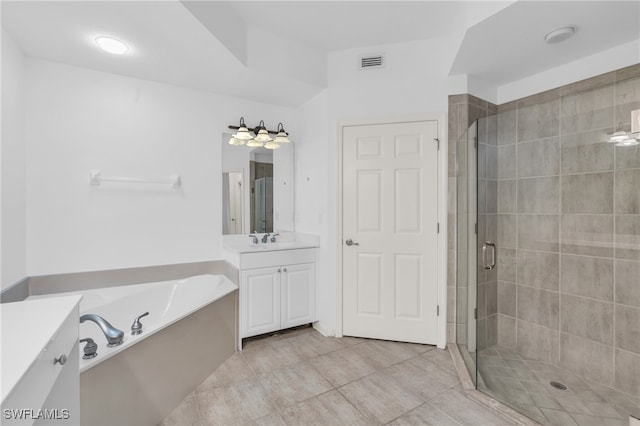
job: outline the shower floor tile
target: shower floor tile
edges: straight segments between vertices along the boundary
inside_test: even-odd
[[[345,338],[326,338],[310,327],[251,341],[244,350],[233,355],[191,394],[162,422],[162,426],[179,425],[380,425],[384,424],[405,425],[419,424],[505,426],[515,424],[491,409],[467,398],[461,388],[449,353],[430,346],[367,339]]]
[[[607,387],[566,371],[558,367],[522,357],[517,352],[497,346],[478,351],[479,382],[478,388],[498,400],[517,410],[543,425],[616,426],[629,424],[628,415],[640,416],[640,399]],[[552,380],[566,386],[566,390],[559,389],[551,385]]]

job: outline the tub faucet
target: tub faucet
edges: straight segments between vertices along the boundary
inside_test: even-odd
[[[270,235],[271,234],[267,233],[262,237],[262,243],[267,243],[268,239],[268,238]]]
[[[108,342],[107,346],[111,347],[120,345],[123,341],[124,336],[124,332],[114,327],[106,320],[102,317],[96,314],[85,314],[80,317],[80,324],[87,320],[91,321],[97,324],[100,328],[104,334]]]

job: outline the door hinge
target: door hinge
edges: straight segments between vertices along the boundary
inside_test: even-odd
[[[437,226],[437,232],[439,235],[440,231],[440,226],[438,221]]]
[[[438,138],[434,138],[434,142],[435,140],[437,144],[437,150],[441,149],[440,148],[440,140]]]
[[[438,317],[440,312],[439,305],[437,305],[437,306],[437,315]]]
[[[478,317],[478,312],[477,308],[474,308],[474,319],[476,319],[477,321]]]
[[[475,233],[477,236],[478,232],[478,225],[479,224],[475,223]]]

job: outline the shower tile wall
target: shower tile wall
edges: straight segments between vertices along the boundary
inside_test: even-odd
[[[484,313],[491,317],[494,290],[497,298],[495,322],[497,345],[518,350],[521,355],[554,364],[587,378],[634,395],[640,395],[640,147],[616,147],[606,142],[607,133],[620,128],[630,130],[630,110],[640,108],[640,64],[499,106],[496,120],[497,136],[494,143],[489,137],[486,148],[487,173],[486,188],[487,239],[497,242],[499,263],[496,273],[489,274],[483,283]],[[493,334],[486,333],[486,345],[493,343]],[[492,172],[493,161],[497,166]]]

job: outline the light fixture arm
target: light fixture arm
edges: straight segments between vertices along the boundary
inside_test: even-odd
[[[259,124],[252,128],[247,127],[248,130],[252,132],[257,134],[258,131],[262,129],[266,130],[270,134],[277,134],[280,130],[284,131],[282,123],[278,123],[278,130],[272,130],[266,129],[265,125],[263,120],[260,120]],[[242,127],[246,127],[243,116],[241,117],[239,126],[233,125],[229,125],[228,128],[232,130],[238,130]]]

